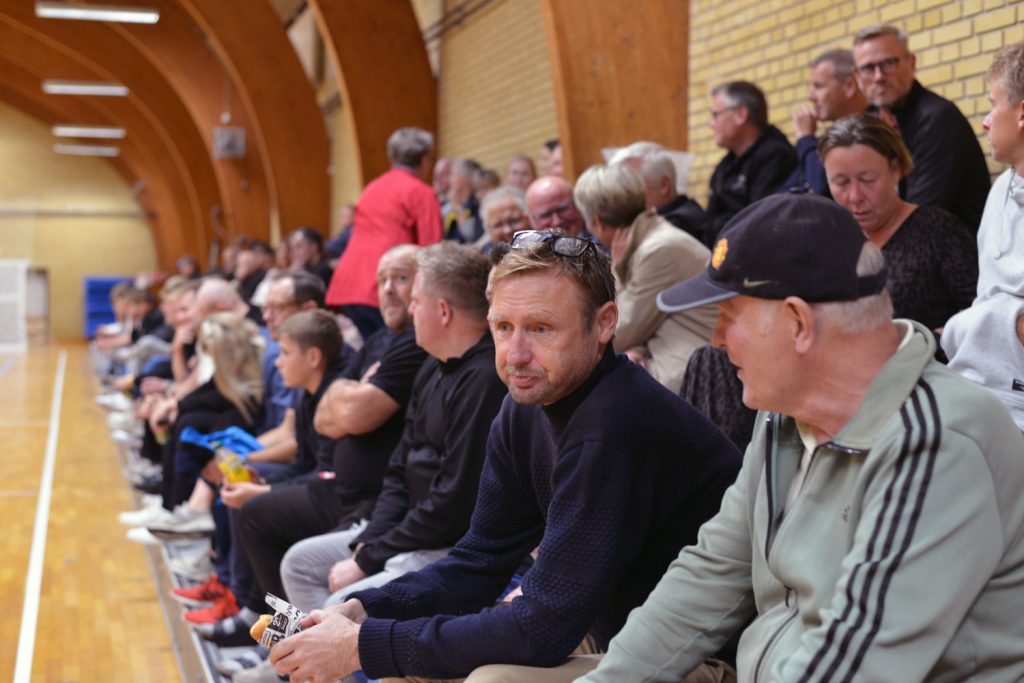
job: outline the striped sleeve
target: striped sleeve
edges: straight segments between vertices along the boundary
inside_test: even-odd
[[[776,662],[770,675],[762,679],[806,683],[924,679],[948,645],[962,619],[986,583],[1004,550],[992,481],[982,453],[973,441],[944,427],[933,389],[922,379],[900,410],[903,434],[893,453],[879,466],[868,487],[854,545],[843,562],[843,572],[829,608],[822,612],[822,625],[805,633],[800,651]]]

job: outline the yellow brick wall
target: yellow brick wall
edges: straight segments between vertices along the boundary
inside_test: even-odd
[[[155,270],[158,266],[153,235],[134,198],[129,185],[110,163],[100,158],[64,156],[52,153],[53,138],[49,126],[0,101],[0,236],[0,258],[28,259],[32,266],[47,269],[49,274],[50,329],[57,340],[81,339],[84,327],[83,278],[89,276],[115,276]]]
[[[441,41],[439,72],[439,153],[446,156],[470,156],[502,175],[506,164],[517,153],[524,152],[535,158],[543,141],[559,135],[549,59],[538,0],[498,0],[444,35]],[[456,0],[447,0],[447,7],[455,6]]]
[[[330,235],[336,234],[341,228],[336,221],[341,206],[356,202],[362,189],[361,174],[357,159],[353,129],[343,101],[342,105],[334,110],[327,116],[327,127],[331,145],[331,223],[328,229]]]
[[[505,166],[513,155],[523,152],[535,158],[543,141],[559,135],[549,60],[538,0],[498,0],[427,46],[439,78],[439,114],[438,153],[444,156],[471,156],[503,176]],[[326,117],[331,143],[332,175],[332,234],[337,230],[336,217],[340,206],[357,201],[362,188],[355,153],[353,134],[343,103]],[[441,19],[445,5],[455,6],[454,0],[412,0],[422,30]],[[332,83],[319,94],[325,102],[337,89]]]
[[[689,193],[705,203],[709,176],[724,152],[715,146],[708,124],[709,91],[716,83],[743,78],[757,83],[767,95],[770,120],[793,140],[790,112],[806,98],[809,61],[822,51],[836,47],[851,48],[853,33],[869,24],[890,23],[909,33],[911,50],[917,55],[918,78],[923,85],[956,102],[979,134],[988,103],[985,74],[995,52],[1004,46],[1024,39],[1024,1],[1012,0],[691,0],[689,112],[688,117],[690,151],[696,155],[689,185]],[[990,169],[995,174],[1003,169],[989,158]],[[988,143],[982,140],[982,148],[989,154]]]

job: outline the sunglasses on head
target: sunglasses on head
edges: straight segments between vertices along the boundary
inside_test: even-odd
[[[535,248],[543,244],[549,244],[553,252],[559,255],[574,258],[582,256],[587,250],[594,248],[594,243],[590,240],[585,238],[554,233],[549,231],[527,230],[516,231],[513,236],[511,244],[511,249],[524,249]]]

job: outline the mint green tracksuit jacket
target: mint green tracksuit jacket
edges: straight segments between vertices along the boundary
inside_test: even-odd
[[[761,413],[736,484],[726,493],[720,513],[702,527],[697,545],[684,549],[644,604],[633,612],[598,669],[580,680],[590,683],[680,680],[756,614],[740,641],[737,668],[740,682],[805,682],[1020,681],[1024,674],[1024,440],[1003,405],[985,390],[959,377],[934,360],[935,342],[929,331],[914,322],[913,337],[881,368],[853,419],[833,440],[816,447],[797,498],[783,515],[789,488],[804,449],[792,417]]]

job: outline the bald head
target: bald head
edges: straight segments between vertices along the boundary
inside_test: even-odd
[[[573,201],[573,187],[565,179],[555,176],[544,176],[531,183],[526,193],[527,206],[531,223],[536,230],[549,230],[559,228],[572,235],[579,235],[583,229],[583,220]]]
[[[219,278],[209,278],[204,281],[198,291],[196,304],[200,317],[204,318],[214,312],[231,311],[244,314],[246,310],[246,305],[233,285],[226,281]]]

